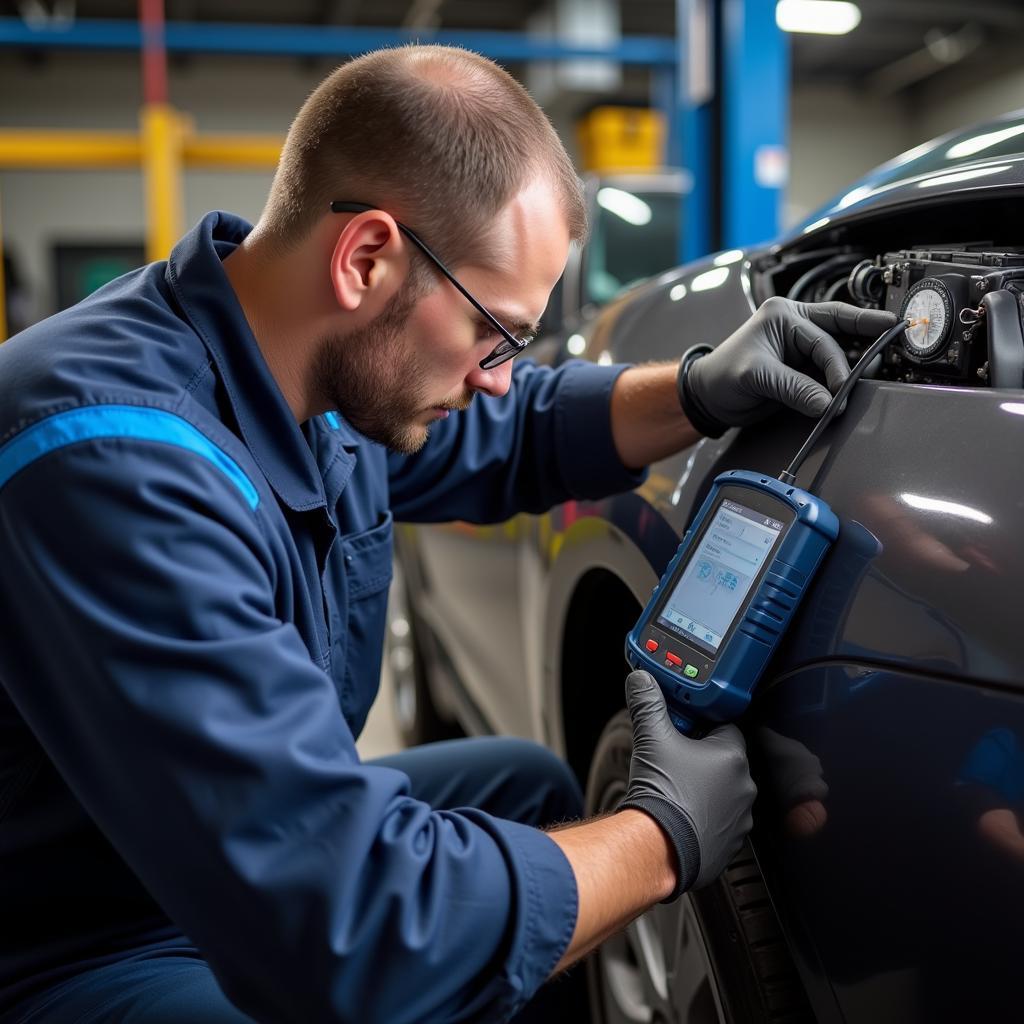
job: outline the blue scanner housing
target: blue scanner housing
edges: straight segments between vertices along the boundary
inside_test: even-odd
[[[771,477],[735,469],[719,475],[626,642],[626,658],[633,668],[649,671],[662,687],[674,725],[682,732],[698,736],[706,727],[736,719],[746,708],[763,671],[782,638],[825,555],[838,536],[840,522],[825,502],[805,491]]]

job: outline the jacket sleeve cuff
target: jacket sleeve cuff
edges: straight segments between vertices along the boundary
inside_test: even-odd
[[[586,499],[598,498],[634,489],[646,480],[647,470],[634,470],[624,466],[616,450],[612,433],[610,401],[616,378],[630,366],[621,364],[609,367],[578,361],[567,363],[563,371],[566,378],[559,391],[556,410],[558,444],[563,455],[561,469],[566,486],[575,498]]]
[[[557,844],[544,831],[502,819],[492,819],[493,835],[507,858],[517,898],[512,913],[513,924],[504,972],[510,999],[509,1009],[516,1013],[549,978],[570,944],[577,920],[578,894],[575,876],[567,859]]]

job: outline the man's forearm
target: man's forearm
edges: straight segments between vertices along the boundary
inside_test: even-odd
[[[616,381],[611,398],[612,433],[617,451],[625,466],[640,468],[672,454],[696,442],[701,436],[682,412],[676,389],[677,363],[661,363],[634,367],[622,373]]]
[[[579,902],[577,920],[571,943],[556,968],[556,973],[568,967],[653,905],[668,897],[676,889],[677,868],[675,851],[660,826],[643,811],[628,809],[612,815],[553,832],[551,836],[568,859],[576,878]]]

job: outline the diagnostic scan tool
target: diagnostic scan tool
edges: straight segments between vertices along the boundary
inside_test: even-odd
[[[825,503],[806,492],[767,476],[736,470],[719,476],[638,622],[627,639],[627,658],[632,666],[650,672],[663,688],[674,725],[682,732],[695,735],[704,724],[733,720],[745,710],[755,685],[804,594],[823,556],[838,535],[839,521]]]
[[[796,472],[867,366],[895,337],[908,334],[919,325],[919,320],[901,320],[867,349],[786,471],[777,478],[738,469],[719,475],[626,642],[626,658],[633,668],[648,671],[662,687],[672,722],[683,734],[700,735],[710,726],[733,720],[744,711],[763,672],[806,593],[822,560],[839,533],[839,520],[823,500],[795,486]]]

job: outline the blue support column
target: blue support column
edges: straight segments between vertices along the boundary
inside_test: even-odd
[[[706,254],[711,249],[712,193],[710,176],[713,164],[710,103],[713,87],[712,79],[713,43],[710,29],[712,0],[676,0],[677,36],[674,100],[670,122],[670,162],[684,170],[689,186],[680,210],[679,257],[682,262],[688,262]]]
[[[775,23],[775,0],[722,0],[722,58],[723,103],[722,146],[723,187],[722,192],[723,244],[731,249],[772,239],[780,230],[783,201],[788,170],[789,68],[788,40]]]

